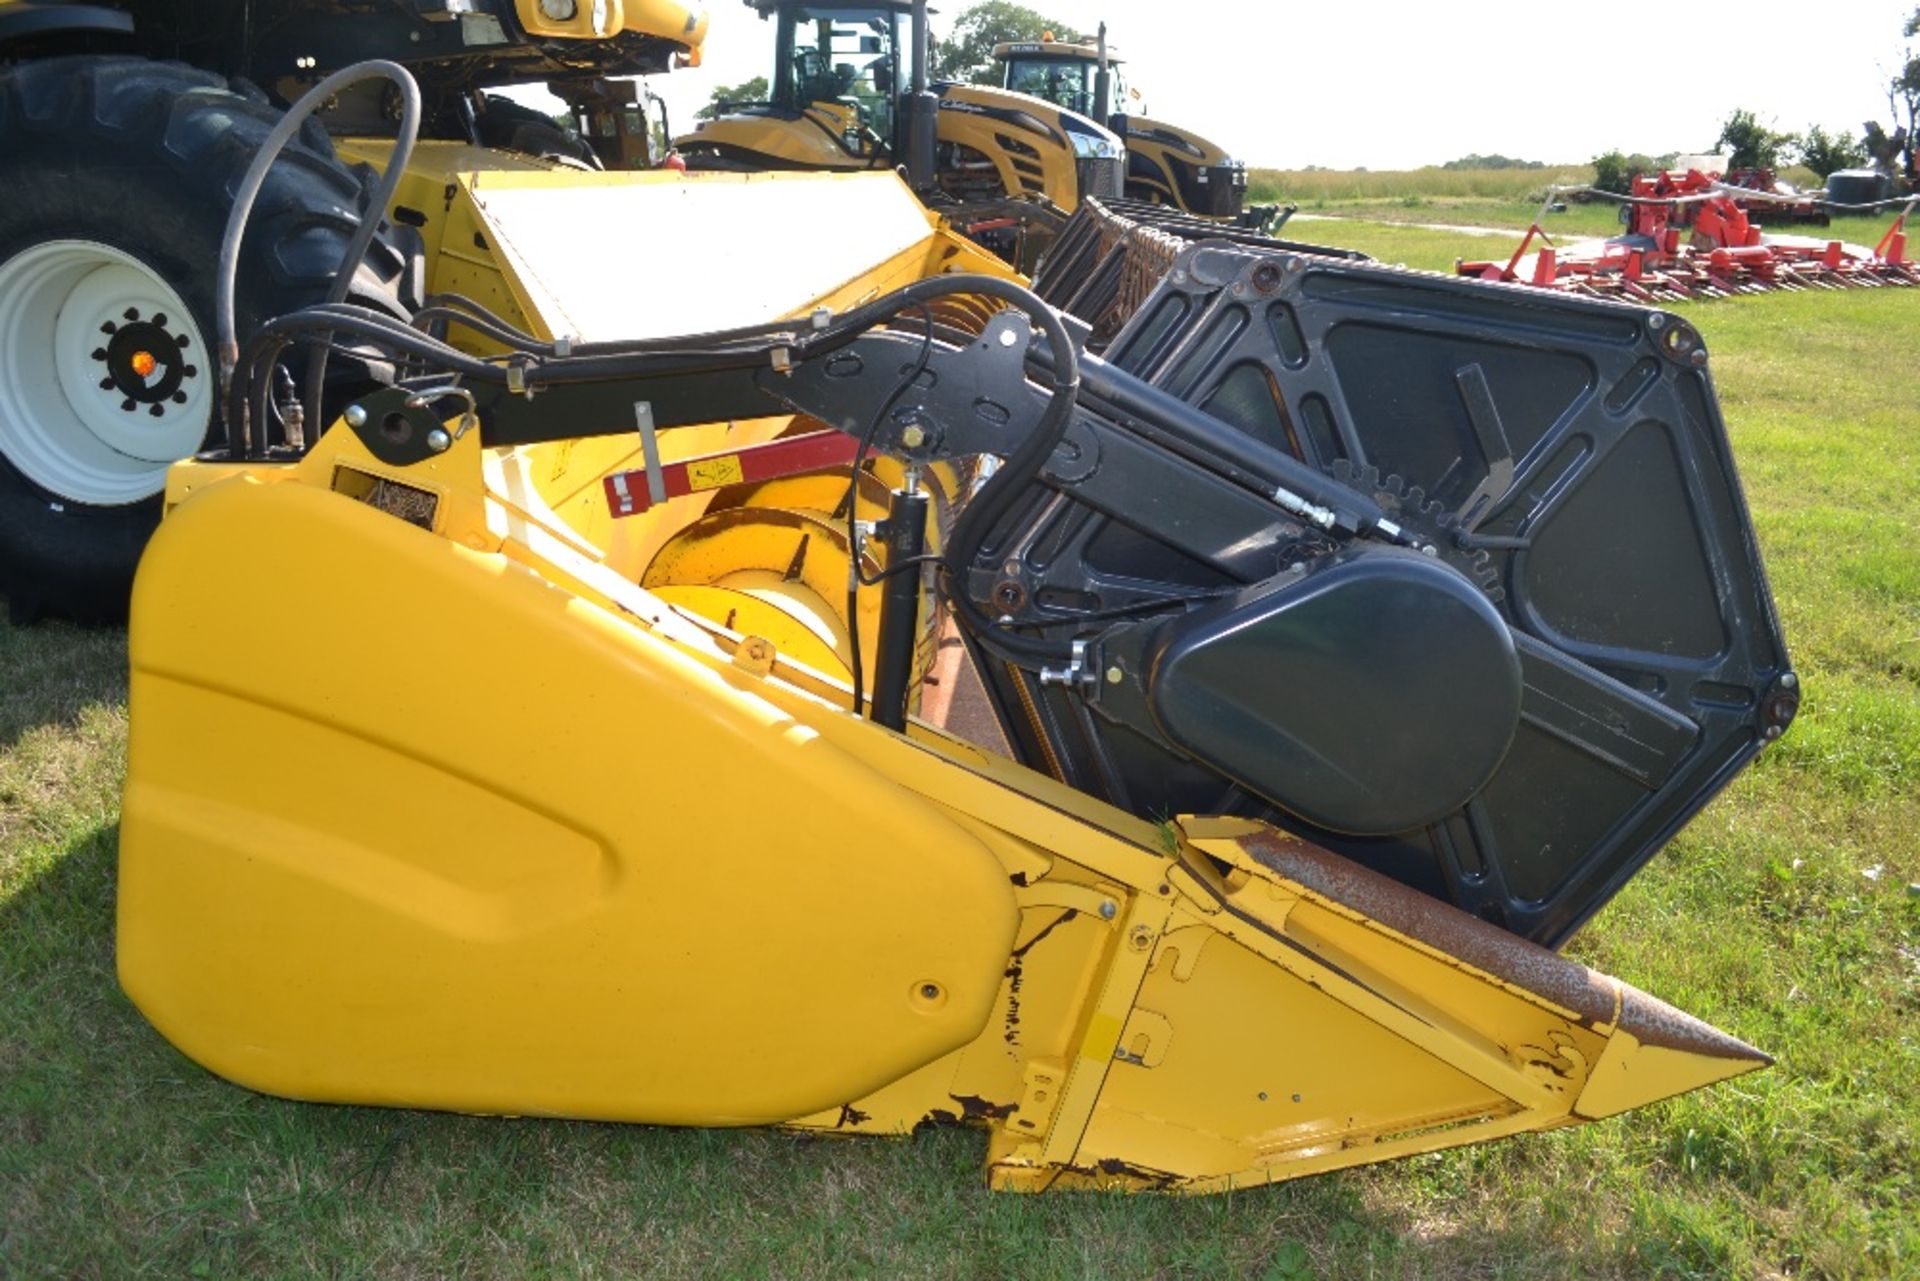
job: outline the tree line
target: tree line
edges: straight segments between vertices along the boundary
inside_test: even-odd
[[[1916,156],[1916,144],[1920,144],[1920,54],[1910,42],[1899,52],[1897,71],[1886,86],[1889,121],[1866,120],[1858,134],[1814,124],[1801,133],[1775,130],[1748,108],[1736,108],[1725,121],[1711,152],[1728,156],[1731,169],[1778,169],[1790,164],[1803,165],[1823,180],[1841,170],[1871,167],[1920,188],[1920,156]],[[1597,188],[1627,194],[1633,173],[1657,171],[1671,163],[1673,156],[1653,157],[1612,150],[1594,158]],[[1920,35],[1920,6],[1905,21],[1902,34],[1909,42]]]

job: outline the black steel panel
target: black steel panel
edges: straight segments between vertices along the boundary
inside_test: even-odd
[[[1458,572],[1420,553],[1371,546],[1335,557],[1301,574],[1284,576],[1161,628],[1147,661],[1146,686],[1155,726],[1177,747],[1307,823],[1350,834],[1387,835],[1436,823],[1468,802],[1491,779],[1513,740],[1521,709],[1521,669],[1512,636],[1489,601]]]
[[[1095,533],[1054,546],[1046,571],[1052,607],[1030,601],[1014,620],[1049,635],[1099,638],[1125,684],[1028,689],[1040,718],[1011,737],[1047,745],[1037,756],[1142,814],[1232,812],[1270,818],[1370,866],[1552,946],[1569,936],[1791,719],[1798,698],[1698,335],[1683,319],[1636,307],[1376,266],[1275,246],[1211,241],[1168,251],[1165,278],[1130,306],[1119,279],[1100,305],[1129,317],[1084,374],[1102,417],[1159,447],[1140,459],[1115,449],[1102,458]],[[1419,717],[1385,711],[1383,690],[1440,690],[1451,662],[1444,653],[1394,648],[1401,621],[1379,609],[1371,637],[1326,624],[1344,647],[1371,657],[1328,668],[1226,639],[1197,643],[1161,687],[1133,688],[1151,653],[1187,654],[1179,639],[1221,606],[1218,581],[1139,551],[1143,539],[1200,548],[1155,532],[1198,527],[1167,476],[1190,465],[1254,490],[1278,484],[1320,504],[1343,492],[1401,530],[1470,584],[1511,633],[1521,661],[1519,728],[1486,785],[1436,816],[1384,831],[1314,774],[1307,752],[1346,762],[1363,733],[1420,744],[1398,768],[1443,779],[1453,762]],[[1272,502],[1269,527],[1233,541],[1235,557],[1194,561],[1249,587],[1297,563],[1309,570],[1370,541],[1344,522],[1314,530]],[[1072,511],[1081,480],[1053,474],[995,546],[1018,551],[1021,522]],[[1270,691],[1294,688],[1286,668],[1319,673],[1304,685],[1321,711],[1305,731]],[[1097,279],[1106,258],[1098,234],[1070,228],[1061,245]],[[1086,699],[1097,712],[1091,734],[1066,709]],[[1201,654],[1220,666],[1203,681],[1182,678]],[[1132,489],[1140,519],[1115,525]],[[1244,693],[1232,708],[1201,686]],[[1223,541],[1223,507],[1202,543]],[[1460,712],[1483,733],[1495,714]],[[1279,463],[1320,477],[1307,486]],[[1356,709],[1345,725],[1329,709]]]

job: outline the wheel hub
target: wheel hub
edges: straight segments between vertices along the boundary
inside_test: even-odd
[[[181,384],[200,375],[197,367],[187,361],[183,351],[190,343],[189,336],[169,331],[167,314],[155,312],[150,319],[142,318],[137,308],[130,308],[122,315],[129,323],[105,322],[102,328],[114,331],[106,346],[95,350],[92,357],[105,366],[106,372],[99,386],[103,390],[118,390],[125,396],[120,409],[130,413],[145,405],[150,416],[162,417],[167,403],[184,405],[191,399]]]
[[[66,499],[102,506],[139,501],[163,488],[166,466],[197,451],[205,436],[214,398],[200,331],[182,297],[152,267],[125,251],[93,241],[45,241],[0,264],[0,452],[34,483]]]

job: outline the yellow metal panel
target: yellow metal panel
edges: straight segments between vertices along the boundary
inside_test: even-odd
[[[132,701],[139,710],[122,834],[120,972],[128,993],[177,1046],[221,1073],[261,1089],[306,1098],[702,1124],[782,1121],[870,1092],[974,1039],[994,1006],[1017,917],[1004,869],[973,836],[755,695],[753,678],[711,670],[499,558],[472,553],[348,499],[301,485],[231,481],[194,496],[155,537],[136,584]],[[287,645],[319,660],[288,681]]]
[[[939,141],[969,146],[992,162],[1005,192],[1015,197],[1026,193],[1011,153],[997,141],[999,135],[1010,133],[1039,154],[1023,158],[1040,166],[1041,194],[1070,213],[1079,206],[1079,196],[1076,157],[1057,108],[1043,100],[989,86],[955,85],[946,89],[938,119]],[[1013,131],[991,116],[944,106],[949,102],[991,110],[1014,110],[1033,117],[1050,128],[1051,138],[1026,130]]]
[[[707,32],[709,18],[704,7],[679,5],[671,0],[602,0],[598,3],[579,3],[573,16],[560,21],[547,17],[538,0],[516,0],[515,8],[522,26],[532,35],[549,38],[600,40],[625,33],[669,39],[694,51],[699,50]]]
[[[673,140],[676,148],[697,149],[703,146],[719,147],[763,158],[764,162],[786,168],[851,172],[866,171],[873,166],[870,158],[850,153],[834,140],[842,128],[815,103],[804,120],[738,112],[697,124],[694,132]]]

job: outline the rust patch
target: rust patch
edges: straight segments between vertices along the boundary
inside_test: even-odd
[[[1021,991],[1023,984],[1023,962],[1017,954],[1011,959],[1004,976],[1008,981],[1008,995],[1003,1038],[1007,1045],[1016,1047],[1020,1044],[1021,1000]]]
[[[1003,1119],[1012,1115],[1017,1109],[1017,1104],[997,1104],[987,1099],[977,1096],[949,1095],[961,1106],[964,1119],[971,1121]]]
[[[1025,944],[1015,950],[1012,954],[1012,958],[1017,961],[1023,958],[1029,951],[1061,925],[1074,918],[1078,913],[1072,909],[1066,909],[1061,916],[1048,925]]]
[[[1303,840],[1272,830],[1239,838],[1238,845],[1263,866],[1321,896],[1360,912],[1389,928],[1450,955],[1466,964],[1574,1011],[1589,1027],[1602,1028],[1614,1022],[1617,992],[1619,1026],[1643,1044],[1720,1058],[1773,1062],[1766,1054],[1658,999]]]
[[[1090,1169],[1083,1167],[1067,1167],[1093,1177],[1120,1177],[1139,1182],[1156,1191],[1163,1191],[1177,1185],[1182,1181],[1179,1176],[1163,1171],[1153,1169],[1115,1158],[1106,1158],[1099,1161]]]

